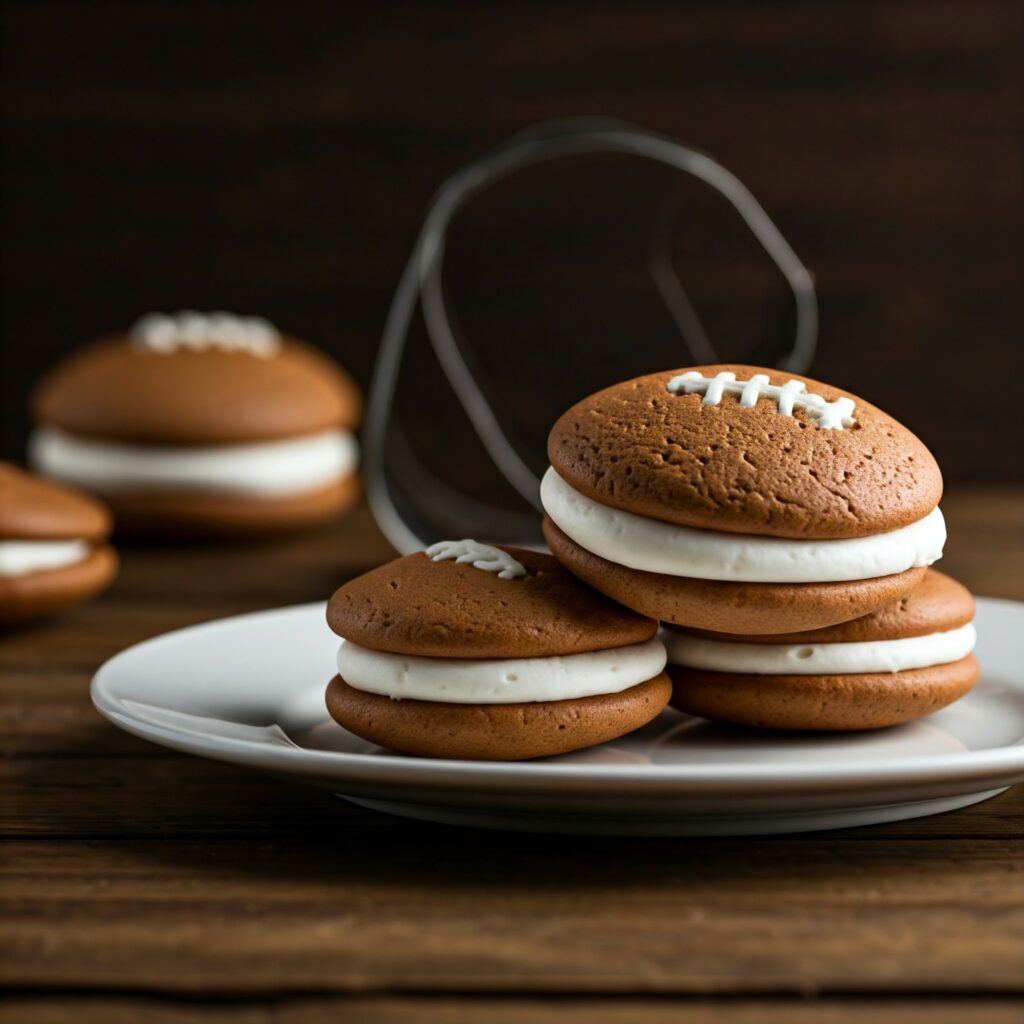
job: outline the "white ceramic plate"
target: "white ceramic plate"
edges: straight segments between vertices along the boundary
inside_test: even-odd
[[[905,819],[950,810],[983,800],[1024,779],[1024,604],[980,598],[977,613],[982,678],[975,690],[955,705],[922,721],[881,731],[855,734],[775,735],[729,729],[671,711],[637,733],[597,748],[533,762],[497,763],[422,759],[395,755],[347,733],[328,718],[322,697],[333,668],[338,639],[326,628],[322,604],[298,606],[222,620],[170,633],[126,650],[103,665],[92,683],[92,700],[103,715],[128,732],[171,748],[317,784],[366,806],[426,820],[497,828],[604,834],[713,835],[808,831]]]

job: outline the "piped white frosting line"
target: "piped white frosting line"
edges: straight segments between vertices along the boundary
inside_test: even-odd
[[[580,546],[605,559],[630,568],[673,576],[722,581],[792,583],[833,582],[865,579],[899,573],[913,567],[929,565],[941,557],[946,535],[944,519],[937,506],[926,517],[901,529],[862,538],[807,541],[729,533],[674,525],[606,506],[576,491],[550,467],[541,482],[541,502],[555,524]]]
[[[231,313],[220,311],[205,314],[190,310],[184,310],[172,315],[151,312],[140,318],[129,332],[134,345],[144,351],[166,355],[182,351],[200,352],[214,350],[225,352],[240,352],[267,359],[279,352],[281,341],[279,333],[272,323],[261,317],[241,317]]]
[[[337,668],[342,679],[355,689],[393,698],[461,704],[506,704],[554,701],[617,693],[657,676],[666,665],[665,647],[657,638],[644,643],[589,653],[548,657],[505,659],[456,659],[398,655],[371,650],[344,640],[337,654]]]
[[[780,645],[718,641],[665,630],[662,637],[667,649],[669,664],[710,671],[767,675],[837,675],[871,673],[890,673],[951,663],[966,657],[974,648],[976,637],[975,627],[970,623],[956,629],[908,638],[862,642]]]
[[[91,545],[85,540],[74,539],[62,541],[46,541],[22,540],[0,541],[0,577],[7,578],[22,576],[37,572],[63,568],[81,562],[90,554]]]
[[[351,432],[334,430],[287,440],[249,444],[187,447],[170,447],[131,445],[75,437],[54,428],[46,427],[35,430],[30,442],[30,461],[41,473],[100,492],[165,491],[185,490],[213,493],[272,497],[300,493],[330,484],[352,473],[358,461],[358,445]]]
[[[501,549],[469,539],[456,541],[440,541],[426,548],[424,553],[434,562],[452,560],[462,564],[470,564],[477,569],[496,573],[500,579],[517,579],[527,575],[527,570],[522,564]]]

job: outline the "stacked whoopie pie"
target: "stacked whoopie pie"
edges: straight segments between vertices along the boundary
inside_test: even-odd
[[[739,724],[780,729],[854,730],[878,728],[916,719],[948,705],[968,692],[978,678],[979,664],[971,652],[975,642],[973,597],[961,584],[930,568],[921,583],[907,596],[869,615],[822,629],[757,637],[721,634],[670,627],[664,635],[676,687],[675,704],[690,713]]]
[[[360,414],[360,395],[342,368],[310,346],[282,335],[265,320],[222,313],[201,314],[187,311],[171,316],[152,314],[142,318],[127,334],[100,341],[62,363],[42,381],[33,401],[38,426],[30,445],[30,461],[44,474],[102,495],[113,509],[119,526],[154,532],[226,534],[291,528],[337,515],[352,503],[356,495],[357,446],[352,433]]]
[[[86,495],[34,476],[8,463],[0,463],[0,626],[11,625],[54,612],[90,598],[106,588],[117,574],[117,555],[107,542],[111,527],[110,515],[102,505]]]
[[[665,622],[675,706],[695,714],[745,725],[791,729],[862,729],[901,723],[936,710],[966,693],[977,679],[971,597],[959,584],[926,568],[941,556],[946,530],[938,504],[943,487],[937,463],[920,440],[889,416],[856,396],[813,380],[753,366],[717,365],[645,376],[610,387],[578,403],[557,421],[549,437],[550,468],[542,481],[544,532],[552,552],[574,575],[628,607]]]
[[[656,718],[668,701],[672,685],[664,672],[665,652],[654,620],[616,604],[571,576],[552,556],[511,548],[498,548],[467,540],[440,543],[422,552],[397,559],[342,586],[329,601],[327,616],[331,629],[343,638],[337,657],[338,674],[329,684],[326,697],[329,714],[350,732],[396,751],[427,756],[492,760],[515,760],[562,753],[612,740]]]

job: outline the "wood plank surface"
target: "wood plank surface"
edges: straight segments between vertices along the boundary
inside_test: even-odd
[[[39,839],[189,838],[195,840],[241,838],[256,834],[263,838],[341,839],[357,830],[378,837],[407,832],[412,827],[404,820],[366,810],[319,789],[305,788],[225,764],[156,751],[144,741],[125,738],[142,749],[109,756],[32,757],[0,762],[0,832],[10,838]],[[881,833],[891,840],[966,838],[1010,840],[1024,838],[1024,788],[1017,787],[993,799],[956,811],[884,826]],[[418,823],[417,833],[434,843],[453,833],[449,827]],[[855,843],[877,836],[873,828],[857,828],[841,832],[845,842]]]
[[[70,1000],[55,998],[21,998],[9,1002],[9,1016],[0,1019],[23,1024],[195,1024],[200,1021],[212,1024],[337,1024],[338,1020],[378,1024],[474,1024],[483,1020],[490,1024],[677,1024],[682,1018],[689,1024],[862,1024],[866,1020],[898,1024],[1020,1024],[1021,1006],[1017,1001],[997,999],[984,1002],[923,999],[912,1002],[876,999],[793,1001],[692,999],[682,1009],[678,1002],[656,998],[645,999],[604,996],[599,999],[574,997],[551,999],[495,997],[354,997],[343,1001],[325,997],[301,998],[270,1004],[177,1004],[142,998],[87,997]]]
[[[4,857],[0,981],[9,986],[56,986],[222,994],[318,991],[531,991],[707,993],[906,992],[1006,993],[1024,991],[1020,955],[1024,945],[1024,869],[1018,844],[1001,840],[857,841],[811,838],[680,841],[561,839],[425,830],[411,824],[404,832],[352,829],[348,835],[315,840],[182,841],[22,842],[8,844]]]
[[[545,837],[456,829],[376,814],[315,790],[164,750],[115,730],[91,709],[86,686],[97,665],[122,647],[174,627],[269,605],[322,599],[342,580],[388,557],[389,548],[363,508],[340,526],[256,548],[125,546],[123,574],[112,592],[89,607],[0,639],[0,979],[10,995],[0,1014],[13,1021],[315,1021],[338,1015],[357,1021],[471,1020],[662,1021],[684,1000],[690,1020],[845,1021],[871,1013],[881,1020],[1002,1022],[1020,1014],[1024,989],[1024,787],[960,812],[889,825],[805,836],[694,840]],[[992,488],[950,493],[944,502],[952,538],[946,566],[976,590],[1022,598],[1024,491]]]

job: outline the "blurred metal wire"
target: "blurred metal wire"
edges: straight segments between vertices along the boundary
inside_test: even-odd
[[[779,368],[799,373],[811,364],[817,337],[817,303],[812,277],[755,198],[733,174],[706,155],[666,137],[623,122],[606,119],[575,119],[543,123],[516,135],[448,178],[436,193],[392,299],[373,376],[364,431],[364,471],[368,501],[380,528],[398,550],[405,553],[421,549],[438,538],[419,522],[407,503],[400,508],[388,483],[386,447],[395,392],[408,332],[419,303],[430,342],[443,370],[479,438],[501,474],[526,501],[540,511],[538,479],[511,442],[463,356],[443,291],[443,263],[448,230],[456,213],[478,193],[524,167],[572,155],[607,153],[631,154],[673,167],[705,182],[728,200],[778,267],[792,291],[795,313],[795,335],[791,349],[779,360]],[[650,262],[655,281],[695,363],[716,362],[715,350],[669,260],[669,217],[664,230],[654,235]],[[471,506],[421,466],[416,466],[417,493],[451,523],[463,524],[468,507],[481,516],[478,532],[485,536],[494,522],[509,522],[510,511],[474,501]],[[406,475],[415,456],[404,445],[401,458]]]

